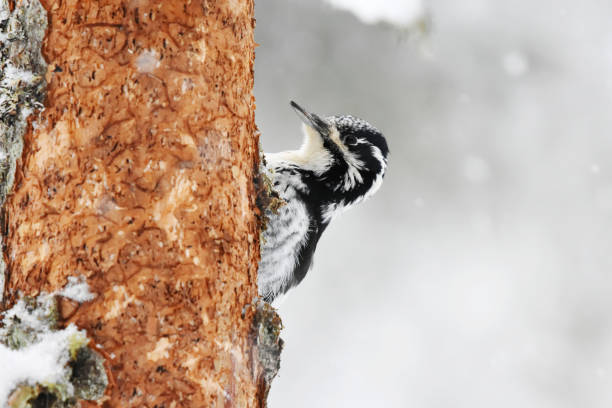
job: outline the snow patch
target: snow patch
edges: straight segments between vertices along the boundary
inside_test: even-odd
[[[15,67],[9,60],[4,68],[3,78],[1,82],[0,81],[0,86],[15,89],[22,86],[31,84],[38,78],[33,72],[26,70],[20,69]]]
[[[426,11],[422,0],[379,0],[375,1],[371,0],[325,0],[326,2],[339,9],[351,12],[365,23],[370,24],[385,22],[400,27],[406,27],[414,24],[425,17]]]
[[[47,331],[40,335],[37,342],[19,350],[13,350],[0,344],[0,360],[5,369],[0,370],[0,402],[5,403],[11,392],[19,385],[28,385],[65,383],[68,392],[71,396],[74,392],[72,384],[68,381],[71,371],[68,364],[71,358],[69,350],[71,345],[77,339],[86,344],[86,336],[84,331],[78,330],[74,324],[70,324],[65,329],[58,331]]]
[[[96,296],[90,290],[84,276],[77,277],[69,276],[68,279],[68,284],[60,291],[56,293],[62,296],[73,300],[80,303],[93,300]]]
[[[22,299],[17,302],[13,307],[5,312],[2,320],[4,325],[0,330],[0,338],[5,338],[9,330],[9,322],[15,321],[19,322],[19,326],[24,328],[31,332],[34,337],[47,331],[49,326],[50,312],[53,308],[55,303],[53,297],[47,294],[42,294],[37,298],[35,307],[30,303],[28,303]]]

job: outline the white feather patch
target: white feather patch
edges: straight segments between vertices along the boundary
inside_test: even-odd
[[[276,165],[282,165],[283,162],[297,165],[303,169],[311,171],[317,175],[321,175],[330,168],[333,158],[327,149],[323,145],[322,137],[313,129],[307,125],[303,125],[304,140],[299,150],[287,151],[283,152],[266,154],[266,158],[272,168]]]

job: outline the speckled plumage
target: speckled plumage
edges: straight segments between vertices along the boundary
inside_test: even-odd
[[[276,212],[268,211],[269,222],[263,236],[258,278],[259,294],[268,302],[278,301],[279,297],[301,282],[312,265],[313,255],[322,233],[336,215],[371,196],[380,188],[386,170],[388,149],[384,136],[374,127],[364,120],[349,116],[332,116],[324,119],[306,111],[292,102],[293,106],[304,122],[304,142],[299,150],[265,155],[267,164],[266,169],[275,189],[286,203]]]

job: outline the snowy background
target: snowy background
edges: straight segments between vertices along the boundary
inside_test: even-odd
[[[281,306],[286,344],[280,373],[271,390],[270,407],[400,407],[595,408],[612,406],[612,23],[612,1],[528,0],[441,0],[418,2],[402,22],[429,27],[425,35],[383,24],[365,24],[342,7],[343,0],[262,0],[256,2],[258,48],[255,69],[256,116],[265,151],[291,150],[301,144],[300,121],[287,104],[291,98],[320,114],[351,113],[371,121],[387,135],[391,151],[388,174],[380,192],[373,199],[338,218],[320,241],[314,269]],[[421,25],[412,13],[427,13]]]

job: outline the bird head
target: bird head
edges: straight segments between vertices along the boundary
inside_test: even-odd
[[[322,117],[306,110],[291,100],[291,105],[304,123],[305,139],[300,151],[313,172],[327,188],[331,193],[330,205],[338,207],[338,202],[342,201],[341,206],[346,207],[363,200],[375,193],[381,185],[387,166],[388,147],[385,138],[379,130],[364,120],[348,115],[341,115]]]

